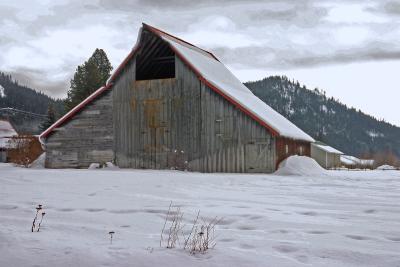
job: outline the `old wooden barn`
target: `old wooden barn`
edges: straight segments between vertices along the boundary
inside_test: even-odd
[[[292,154],[310,155],[310,143],[313,139],[254,95],[211,53],[144,23],[139,33],[137,43],[131,52],[113,74],[105,86],[99,89],[41,134],[40,138],[45,144],[46,152],[46,168],[86,168],[92,163],[107,162],[111,161],[122,168],[168,169],[177,167],[199,172],[273,172],[280,161]]]

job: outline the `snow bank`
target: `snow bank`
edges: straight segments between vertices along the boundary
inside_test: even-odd
[[[29,165],[29,168],[37,169],[41,169],[45,168],[45,163],[46,153],[42,153],[38,158]]]
[[[377,166],[376,170],[397,170],[397,168],[393,166],[389,165],[382,165],[378,167]]]
[[[101,163],[103,164],[97,163],[91,163],[88,168],[89,169],[118,169],[117,165],[116,167],[112,162],[107,162],[105,163]]]
[[[326,176],[300,177],[280,177],[264,174],[249,174],[203,173],[145,170],[115,170],[47,169],[33,170],[0,163],[0,266],[21,267],[30,266],[53,267],[87,266],[150,267],[156,266],[169,267],[241,267],[245,266],[258,267],[272,266],[291,267],[321,266],[328,267],[387,267],[400,266],[399,241],[400,208],[398,202],[400,183],[400,172],[390,171],[364,171],[360,172],[338,171],[329,171],[329,180]],[[159,247],[160,236],[171,199],[175,207],[180,207],[186,219],[183,223],[191,225],[199,210],[205,219],[218,217],[223,219],[216,229],[216,247],[205,254],[190,255],[180,248],[170,249]],[[39,233],[30,232],[37,204],[42,204],[46,214]],[[108,232],[116,231],[111,245]]]
[[[304,156],[300,156],[294,155],[296,156],[291,156],[280,163],[278,170],[273,174],[277,175],[281,175],[285,176],[292,175],[303,176],[322,175],[326,174],[326,170],[321,167],[314,159]]]

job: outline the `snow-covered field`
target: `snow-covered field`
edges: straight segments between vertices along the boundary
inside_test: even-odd
[[[319,177],[262,175],[208,174],[168,171],[122,170],[54,170],[17,168],[7,164],[0,164],[0,266],[213,266],[400,266],[400,171],[373,171],[363,172],[333,171]],[[206,254],[191,255],[180,249],[159,248],[160,233],[170,201],[181,206],[186,224],[190,225],[198,210],[206,217],[220,216],[224,218],[217,230],[217,246]],[[37,204],[43,204],[47,212],[40,233],[32,233],[30,228]],[[108,231],[115,231],[112,245],[109,239]]]

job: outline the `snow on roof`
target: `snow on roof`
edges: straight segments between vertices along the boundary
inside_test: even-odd
[[[54,129],[66,121],[87,104],[89,103],[104,91],[110,87],[122,71],[125,66],[134,56],[139,48],[141,33],[144,27],[149,30],[161,38],[169,44],[171,48],[197,75],[199,79],[238,108],[268,129],[272,134],[303,141],[314,142],[314,139],[258,98],[233,75],[213,54],[195,46],[185,41],[153,27],[145,24],[140,30],[138,40],[135,46],[107,82],[106,87],[100,88],[92,95],[79,104],[77,109],[73,109],[40,135],[40,139],[45,137]]]
[[[198,48],[181,41],[181,40],[159,31],[159,35],[170,44],[175,52],[191,65],[191,68],[200,74],[206,81],[212,85],[213,89],[217,89],[217,92],[228,98],[232,102],[243,108],[257,119],[263,122],[279,135],[284,137],[312,142],[315,140],[283,116],[277,112],[257,97],[232,74],[227,68],[210,53],[206,53]]]
[[[313,143],[312,145],[319,148],[320,149],[326,152],[334,154],[338,154],[343,155],[344,153],[330,146],[321,144]]]
[[[0,148],[4,148],[7,147],[7,144],[10,138],[13,136],[17,135],[17,133],[14,128],[9,121],[5,120],[0,120]]]
[[[347,155],[342,155],[341,154],[340,159],[343,164],[350,165],[360,165],[369,166],[374,164],[374,160],[372,159],[360,159],[356,157]]]

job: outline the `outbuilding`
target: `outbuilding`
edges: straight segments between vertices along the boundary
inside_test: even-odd
[[[211,53],[172,35],[144,23],[139,33],[137,44],[113,74],[104,87],[100,88],[39,136],[46,146],[46,168],[86,168],[91,163],[112,162],[122,168],[169,169],[173,168],[204,172],[273,172],[281,160],[291,155],[297,154],[310,156],[310,143],[315,140],[258,98],[246,87]]]
[[[10,141],[12,137],[17,136],[17,132],[9,121],[4,119],[0,119],[0,162],[7,162],[8,160],[8,152],[10,148],[10,145],[9,141]]]
[[[316,142],[311,144],[311,157],[317,161],[323,168],[328,169],[337,168],[341,167],[341,158],[342,152],[330,146],[320,142]]]

